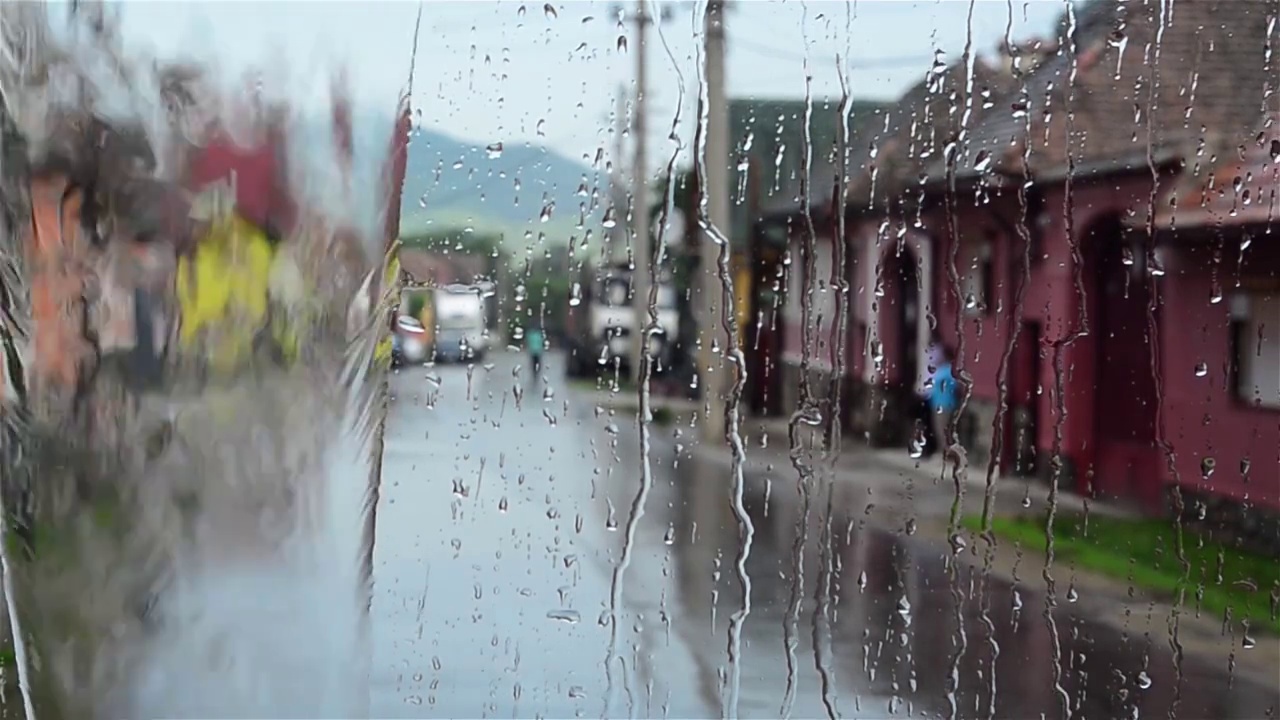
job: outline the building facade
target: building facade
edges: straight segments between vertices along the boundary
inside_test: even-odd
[[[956,427],[973,472],[1038,474],[1084,494],[1119,499],[1154,511],[1167,502],[1171,487],[1280,510],[1277,318],[1275,295],[1280,268],[1271,234],[1280,142],[1260,98],[1270,98],[1267,64],[1242,48],[1266,46],[1268,20],[1251,5],[1210,0],[1189,0],[1167,21],[1153,8],[1101,0],[1082,6],[1069,36],[1003,49],[1002,62],[949,69],[912,90],[886,115],[866,157],[856,161],[839,222],[831,208],[794,206],[758,222],[756,247],[780,266],[779,341],[769,360],[783,366],[769,392],[782,395],[781,412],[800,408],[801,374],[789,368],[808,367],[810,395],[823,374],[843,369],[840,415],[847,430],[881,445],[904,445],[918,437],[929,344],[936,342],[953,351],[966,405]],[[1153,45],[1160,34],[1162,84],[1156,85],[1137,48]],[[828,291],[842,277],[848,291]],[[1128,44],[1111,41],[1122,30]]]

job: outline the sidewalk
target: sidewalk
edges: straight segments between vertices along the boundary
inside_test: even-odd
[[[926,458],[912,458],[906,448],[873,448],[860,438],[847,436],[841,438],[841,448],[835,460],[825,459],[826,466],[834,469],[836,481],[856,479],[863,482],[868,471],[891,472],[902,478],[910,478],[921,486],[936,487],[946,493],[949,502],[954,495],[953,467],[944,465],[941,454]],[[743,439],[749,466],[790,464],[789,417],[742,417]],[[1010,516],[1037,515],[1049,506],[1050,487],[1048,483],[1032,478],[1002,475],[997,472],[991,479],[996,498],[995,514]],[[1087,512],[1118,516],[1134,516],[1134,510],[1105,502],[1091,500],[1060,488],[1056,498],[1058,512]],[[673,414],[677,423],[687,425],[706,409],[698,401],[654,395],[650,399],[651,413],[662,407]],[[981,511],[983,499],[987,491],[987,466],[969,466],[964,478],[965,512]],[[639,401],[632,389],[615,391],[597,391],[589,396],[594,404],[621,412],[638,413]],[[807,446],[817,447],[816,431],[800,428],[801,441]],[[728,445],[714,446],[706,443],[699,450],[704,453],[717,452],[729,457]]]
[[[915,541],[938,546],[940,553],[952,554],[960,564],[983,571],[992,580],[1043,592],[1047,565],[1044,551],[1025,551],[1012,542],[1001,540],[991,547],[972,533],[961,530],[962,545],[949,536],[949,516],[956,496],[951,467],[944,467],[941,457],[914,459],[905,448],[873,449],[859,438],[843,437],[841,450],[836,458],[822,457],[816,447],[816,429],[800,429],[803,458],[821,477],[839,485],[865,489],[863,514],[880,530],[901,534],[909,524]],[[1059,558],[1048,572],[1056,578],[1059,607],[1071,603],[1075,614],[1126,633],[1167,634],[1173,605],[1169,600],[1108,576],[1077,568],[1069,559]],[[1220,667],[1234,666],[1235,675],[1265,686],[1274,683],[1276,667],[1280,666],[1280,638],[1262,635],[1250,652],[1240,653],[1239,636],[1226,634],[1221,618],[1196,611],[1193,590],[1179,617],[1179,641],[1189,661]],[[743,418],[745,473],[793,473],[787,418]],[[992,479],[993,517],[1041,516],[1049,506],[1050,486],[1039,479],[996,475]],[[1133,517],[1135,510],[1060,490],[1055,497],[1057,512]],[[981,513],[987,491],[986,466],[969,468],[963,487],[963,514]],[[654,396],[652,408],[667,407],[675,416],[675,422],[687,427],[703,409],[695,402]],[[693,451],[698,459],[727,468],[733,463],[728,443],[699,443]],[[593,401],[620,413],[637,411],[638,401],[631,392],[595,393]]]

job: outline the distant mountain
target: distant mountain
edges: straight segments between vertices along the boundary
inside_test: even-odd
[[[605,174],[553,151],[521,142],[486,146],[472,144],[432,130],[422,129],[411,138],[402,206],[402,234],[431,229],[440,230],[461,225],[473,227],[476,231],[504,233],[509,248],[524,248],[526,231],[546,234],[548,243],[567,243],[571,234],[581,238],[586,228],[599,237],[608,188]]]

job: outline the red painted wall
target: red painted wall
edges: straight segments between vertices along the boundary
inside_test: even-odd
[[[964,351],[957,368],[972,376],[972,398],[993,403],[999,399],[999,363],[1008,346],[1018,279],[1022,272],[1022,241],[1014,231],[1023,213],[1015,195],[1007,194],[978,207],[964,199],[955,210],[954,223],[942,210],[929,214],[927,228],[939,241],[934,299],[942,341],[956,351],[963,333]],[[1033,259],[1029,281],[1024,296],[1021,318],[1041,323],[1042,341],[1039,383],[1043,388],[1036,419],[1036,447],[1045,452],[1054,447],[1056,433],[1061,432],[1060,453],[1072,460],[1084,477],[1097,461],[1095,435],[1095,407],[1097,331],[1061,348],[1063,398],[1057,398],[1054,347],[1078,329],[1079,308],[1093,290],[1092,280],[1082,268],[1084,299],[1077,287],[1075,268],[1067,235],[1065,187],[1046,188],[1044,206],[1047,220],[1039,226],[1041,257]],[[1075,182],[1071,197],[1072,233],[1082,242],[1094,222],[1126,212],[1130,207],[1144,207],[1150,195],[1150,179],[1143,175],[1091,183]],[[983,316],[965,315],[957,320],[957,305],[964,300],[948,275],[954,247],[952,226],[959,230],[960,244],[955,254],[956,271],[961,280],[971,266],[975,244],[986,237],[993,238],[993,296],[989,300],[992,311]],[[1017,372],[1010,368],[1011,381]]]
[[[1179,238],[1169,250],[1168,277],[1177,290],[1164,293],[1165,317],[1178,319],[1164,324],[1162,336],[1163,362],[1163,411],[1167,438],[1174,453],[1173,469],[1160,465],[1164,482],[1177,482],[1201,490],[1280,509],[1280,411],[1248,406],[1236,399],[1230,385],[1229,302],[1211,303],[1213,255],[1211,248]],[[1257,237],[1246,254],[1246,274],[1275,279],[1280,273],[1280,246]],[[1223,288],[1229,290],[1235,285],[1238,236],[1227,231],[1220,274]],[[1201,461],[1212,457],[1217,467],[1206,482],[1202,476]],[[1196,377],[1195,367],[1200,361],[1207,364],[1208,374]],[[1248,482],[1242,475],[1241,460],[1249,460]]]
[[[196,190],[207,184],[228,177],[233,170],[236,176],[236,205],[239,212],[247,219],[262,227],[270,219],[276,230],[284,234],[291,229],[296,218],[296,209],[289,193],[284,162],[285,142],[281,129],[275,128],[268,135],[266,142],[257,147],[242,147],[224,132],[214,132],[207,142],[194,153],[187,171],[187,189]]]

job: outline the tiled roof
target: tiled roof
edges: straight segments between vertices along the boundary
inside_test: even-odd
[[[795,208],[801,202],[806,108],[811,107],[809,120],[811,204],[828,204],[837,167],[836,144],[841,119],[839,99],[787,100],[735,99],[730,101],[729,112],[733,158],[741,158],[745,155],[759,167],[759,211],[763,214]],[[851,159],[857,157],[859,149],[868,146],[867,134],[876,130],[875,121],[885,104],[875,101],[853,100],[850,105],[848,151]],[[735,200],[731,205],[731,230],[735,240],[744,241],[756,218],[751,218],[751,202],[737,202],[742,181],[741,170],[736,169],[730,175],[734,186],[730,191]],[[857,170],[851,161],[847,168],[851,174]]]
[[[1034,179],[1042,181],[1064,176],[1073,162],[1075,171],[1101,173],[1145,169],[1152,158],[1156,163],[1186,157],[1194,164],[1197,147],[1232,147],[1255,134],[1262,111],[1268,78],[1276,75],[1275,65],[1266,62],[1268,24],[1280,8],[1280,0],[1183,0],[1169,4],[1094,0],[1081,6],[1076,18],[1074,62],[1064,41],[1062,52],[1026,76],[1027,102],[1032,127],[1028,138],[1025,116],[1013,109],[1020,104],[1020,90],[1009,91],[995,106],[1002,109],[974,127],[957,163],[957,175],[974,177],[987,170],[1021,175],[1024,143],[1030,142],[1029,169]],[[928,170],[932,180],[945,176],[945,163],[935,161]],[[1070,112],[1071,138],[1066,139]]]
[[[1156,228],[1167,229],[1254,224],[1270,224],[1280,217],[1280,112],[1264,121],[1262,130],[1235,150],[1227,153],[1224,159],[1199,173],[1185,173],[1161,198],[1156,207],[1155,222]],[[1147,221],[1145,216],[1133,220],[1143,223]]]
[[[937,65],[896,103],[881,113],[874,124],[876,130],[854,156],[853,165],[857,171],[852,175],[847,191],[848,202],[855,209],[879,208],[893,203],[918,182],[926,167],[941,157],[948,141],[955,136],[966,111],[964,99],[969,82],[969,69],[963,61],[947,66]],[[992,112],[991,98],[1006,92],[1012,87],[1012,75],[979,60],[973,63],[973,101],[969,105],[970,123]]]

